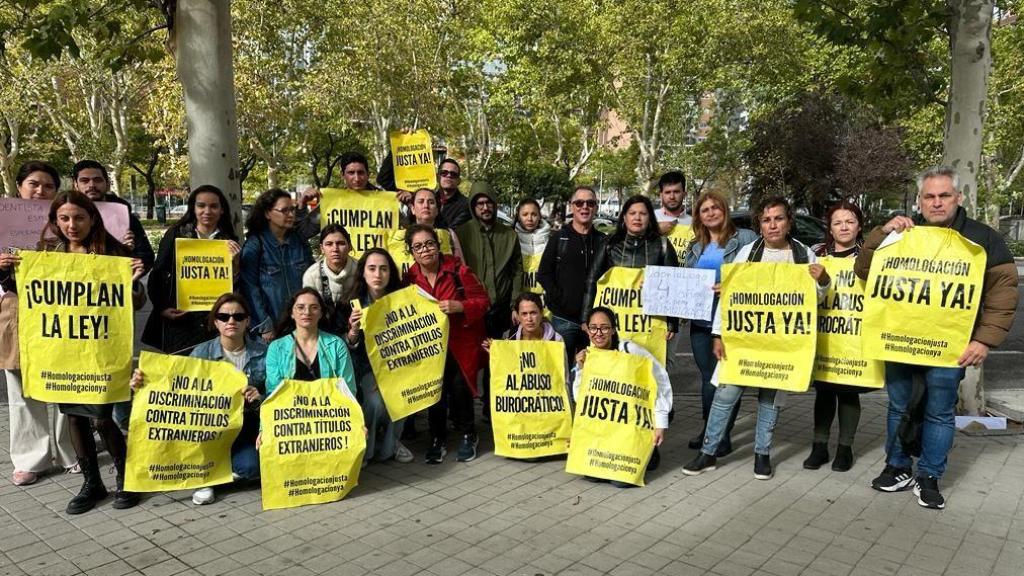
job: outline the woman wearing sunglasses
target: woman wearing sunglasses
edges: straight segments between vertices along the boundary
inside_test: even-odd
[[[250,319],[249,307],[239,294],[227,293],[218,298],[208,316],[208,326],[220,335],[210,340],[199,344],[191,351],[191,357],[209,360],[228,362],[247,376],[247,386],[243,393],[245,401],[242,429],[231,447],[232,473],[235,480],[251,480],[259,477],[259,459],[255,444],[259,428],[259,405],[265,393],[265,361],[268,347],[262,341],[247,336]],[[194,491],[192,498],[193,504],[204,505],[215,501],[214,487],[204,487]],[[145,376],[141,370],[135,370],[131,383],[133,391],[145,386]]]
[[[272,341],[274,322],[286,310],[285,303],[302,285],[302,274],[314,263],[309,245],[295,229],[296,217],[296,204],[288,193],[280,189],[269,189],[257,198],[247,222],[248,236],[242,250],[242,283],[243,293],[252,307],[252,330],[267,342]]]

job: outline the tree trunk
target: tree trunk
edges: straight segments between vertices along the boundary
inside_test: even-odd
[[[178,75],[183,89],[188,137],[190,184],[192,188],[205,184],[215,185],[225,193],[229,203],[236,231],[240,236],[242,231],[241,210],[242,202],[239,175],[239,155],[232,53],[230,0],[178,0],[177,4],[173,40]]]
[[[946,0],[950,11],[950,26],[951,76],[945,126],[943,163],[958,169],[965,208],[970,216],[977,216],[978,205],[977,192],[977,178],[980,169],[987,87],[991,64],[991,30],[994,4],[993,0]],[[971,369],[967,373],[959,389],[961,412],[967,414],[982,414],[985,407],[982,371]]]

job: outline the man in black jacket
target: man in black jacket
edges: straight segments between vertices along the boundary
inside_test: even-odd
[[[587,278],[595,263],[595,255],[606,239],[606,235],[593,227],[593,221],[597,213],[597,194],[591,187],[581,186],[576,188],[570,200],[572,215],[571,223],[561,228],[548,242],[543,253],[537,275],[538,280],[545,290],[545,303],[552,313],[552,325],[565,342],[568,361],[572,362],[578,350],[586,345],[587,340],[581,328],[583,295],[586,291]]]
[[[455,159],[447,158],[441,161],[438,171],[438,182],[439,186],[438,197],[440,208],[435,226],[439,228],[450,228],[454,229],[473,219],[473,213],[468,200],[458,189],[461,178],[461,168]]]
[[[140,259],[143,263],[146,274],[152,267],[155,260],[154,252],[150,242],[140,221],[133,211],[129,202],[109,192],[110,182],[108,172],[102,164],[94,160],[85,159],[78,162],[73,166],[72,180],[74,189],[90,198],[94,202],[114,202],[122,204],[128,207],[129,222],[129,229],[124,238],[117,238],[132,251],[132,257]]]

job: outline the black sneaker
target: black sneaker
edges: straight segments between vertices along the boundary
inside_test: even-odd
[[[802,465],[804,469],[813,470],[817,470],[824,464],[828,462],[830,458],[828,448],[828,444],[825,442],[814,442],[812,445],[812,450],[809,456],[804,460]]]
[[[440,464],[442,463],[447,452],[445,444],[445,441],[440,438],[435,438],[432,443],[431,447],[427,451],[425,457],[425,462],[428,464]]]
[[[699,452],[696,458],[687,464],[682,468],[682,472],[686,475],[695,476],[708,471],[712,471],[716,469],[716,457],[708,455],[702,452]]]
[[[938,479],[932,476],[921,476],[916,479],[913,491],[918,498],[918,502],[920,506],[931,509],[944,509],[945,505],[945,501],[938,488]]]
[[[754,471],[754,478],[760,480],[770,480],[773,476],[773,469],[770,460],[770,456],[766,454],[755,454]]]
[[[457,462],[469,462],[475,459],[477,455],[477,451],[478,437],[474,434],[467,434],[461,438],[457,452]]]
[[[914,479],[911,468],[901,469],[887,464],[881,474],[873,480],[871,485],[873,489],[885,492],[895,492],[907,490],[912,488],[914,484]]]

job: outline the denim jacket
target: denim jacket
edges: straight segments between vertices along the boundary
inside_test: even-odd
[[[726,243],[724,247],[723,263],[731,263],[734,259],[739,249],[744,246],[753,242],[757,239],[758,235],[751,230],[740,228],[736,232]],[[703,244],[695,240],[690,244],[685,253],[683,267],[691,268],[695,266],[705,248]]]
[[[251,338],[247,336],[244,341],[248,357],[243,371],[248,379],[248,385],[258,389],[261,395],[266,395],[266,371],[265,364],[267,353],[267,345],[261,340]],[[191,352],[190,357],[216,361],[224,360],[224,353],[220,340],[220,336],[199,344]]]
[[[243,292],[253,309],[252,331],[257,334],[270,331],[280,315],[285,304],[291,295],[302,288],[302,274],[314,263],[309,244],[292,230],[286,235],[284,242],[279,242],[270,230],[266,229],[247,238],[241,253],[241,272]]]

